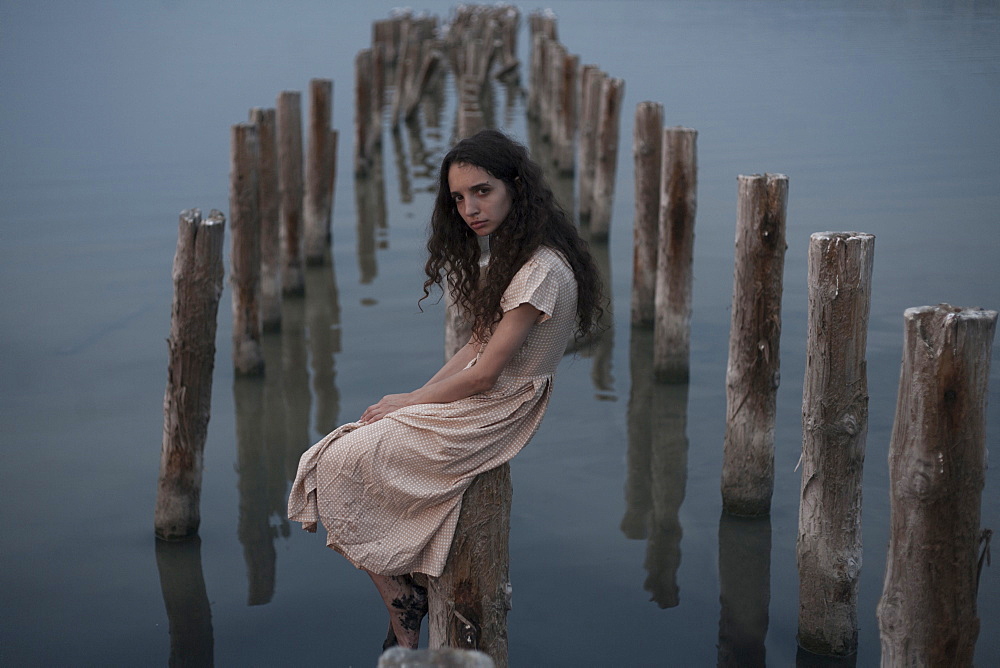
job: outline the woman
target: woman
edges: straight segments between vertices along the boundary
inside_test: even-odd
[[[388,395],[366,409],[357,422],[343,425],[303,454],[289,500],[289,517],[313,532],[320,519],[328,531],[327,544],[371,576],[390,614],[389,644],[417,647],[420,623],[427,610],[426,590],[413,581],[413,573],[440,576],[448,556],[464,492],[475,476],[507,462],[525,445],[537,429],[548,403],[555,370],[575,330],[582,336],[592,329],[600,312],[601,288],[597,270],[584,242],[544,181],[540,168],[528,158],[526,149],[499,132],[487,130],[458,143],[442,161],[438,194],[432,216],[423,300],[446,279],[451,295],[473,324],[470,340],[422,387],[407,393]],[[479,237],[489,237],[489,263],[481,270]]]

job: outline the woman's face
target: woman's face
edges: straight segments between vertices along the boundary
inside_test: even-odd
[[[449,189],[457,210],[467,225],[480,237],[493,234],[505,220],[512,206],[512,197],[504,182],[494,177],[480,167],[466,163],[454,163],[449,167],[448,178]]]

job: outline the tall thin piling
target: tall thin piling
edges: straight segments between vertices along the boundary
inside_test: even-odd
[[[303,161],[301,107],[301,94],[297,91],[283,91],[278,95],[276,109],[280,224],[281,280],[282,293],[286,295],[302,295],[304,288],[303,231]]]
[[[663,104],[646,101],[637,106],[634,126],[633,147],[635,182],[635,215],[633,239],[633,273],[631,311],[631,322],[634,327],[651,327],[654,322],[657,254],[661,183],[661,171],[663,128]]]
[[[233,289],[232,298],[233,326],[233,358],[236,374],[256,375],[264,372],[264,360],[261,349],[262,326],[260,309],[261,283],[260,218],[258,204],[258,140],[255,126],[247,124],[239,124],[232,127],[230,189],[230,218],[232,233],[231,281]]]
[[[258,192],[261,245],[261,314],[263,331],[271,332],[280,330],[282,289],[281,284],[281,257],[277,153],[276,138],[276,116],[275,109],[252,108],[249,121],[256,127],[259,146],[258,165],[259,185]]]
[[[311,79],[310,84],[310,98],[307,152],[305,170],[304,213],[305,234],[304,239],[305,256],[307,264],[321,264],[331,240],[330,223],[332,200],[331,173],[334,168],[334,141],[331,134],[331,124],[333,83],[327,79]]]
[[[597,158],[597,134],[600,93],[606,75],[595,65],[584,65],[581,70],[579,135],[577,149],[577,170],[579,186],[578,205],[578,212],[581,220],[590,220],[594,201],[594,182]]]
[[[877,611],[881,640],[883,666],[916,665],[972,666],[980,626],[976,600],[978,580],[977,552],[987,533],[980,528],[982,492],[986,465],[986,408],[992,344],[996,328],[997,311],[962,309],[943,304],[905,310],[903,356],[894,426],[889,451],[890,533],[884,587]]]
[[[221,212],[213,209],[204,222],[198,209],[181,212],[177,245],[172,272],[174,287],[168,348],[168,376],[164,399],[164,423],[154,522],[155,535],[166,540],[183,539],[196,534],[200,523],[200,496],[204,447],[210,414],[218,307],[224,281],[223,250],[225,218]]]
[[[724,510],[734,515],[757,516],[769,513],[774,481],[774,432],[777,388],[779,383],[782,279],[786,246],[785,227],[788,185],[787,177],[780,174],[738,176],[738,197],[734,283],[728,363],[726,381],[727,412],[721,488]]]
[[[863,469],[868,421],[868,400],[865,352],[870,305],[874,235],[851,232],[828,232],[811,234],[808,257],[808,317],[806,367],[802,411],[803,441],[801,463],[802,470],[797,551],[799,586],[798,645],[815,654],[845,656],[857,652],[857,596],[862,557],[861,514]]]
[[[570,175],[575,172],[574,152],[577,127],[577,112],[579,68],[579,55],[565,53],[564,49],[561,54],[563,59],[563,66],[559,71],[562,77],[559,83],[558,118],[556,122],[556,131],[554,135],[554,155],[556,166],[561,174]]]
[[[608,240],[615,186],[617,162],[621,105],[624,93],[624,80],[617,78],[606,78],[602,83],[600,95],[600,106],[597,121],[597,160],[595,168],[593,194],[590,222],[590,237],[596,241]]]
[[[658,380],[677,383],[687,383],[689,376],[690,330],[692,294],[694,232],[697,198],[697,132],[689,128],[674,127],[663,130],[657,244],[654,331],[654,372]]]

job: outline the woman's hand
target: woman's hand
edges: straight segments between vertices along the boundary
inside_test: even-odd
[[[364,424],[369,424],[381,419],[386,415],[394,411],[414,403],[411,399],[410,393],[403,393],[401,394],[391,394],[385,396],[375,404],[368,407],[362,415],[359,421]]]

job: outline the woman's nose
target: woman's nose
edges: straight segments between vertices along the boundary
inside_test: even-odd
[[[478,215],[479,208],[474,199],[469,198],[463,201],[463,208],[465,218],[473,218],[477,213]]]

